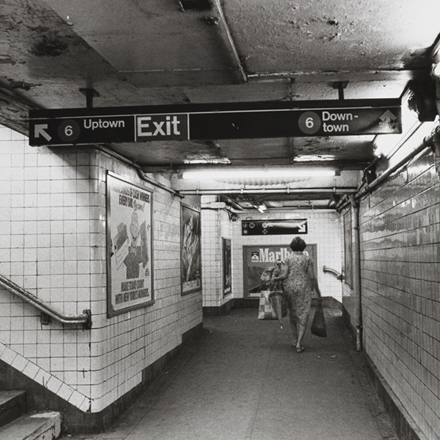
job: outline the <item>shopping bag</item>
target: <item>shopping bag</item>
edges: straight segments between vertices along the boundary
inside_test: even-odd
[[[260,293],[260,299],[259,306],[258,319],[263,320],[273,319],[277,319],[277,316],[270,303],[269,296],[271,291],[267,290],[262,290]]]
[[[326,325],[323,311],[322,304],[318,303],[316,307],[314,316],[311,327],[311,333],[317,336],[321,337],[325,337],[327,336],[326,331]]]

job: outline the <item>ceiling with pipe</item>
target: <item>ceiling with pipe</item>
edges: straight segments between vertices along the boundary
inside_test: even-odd
[[[182,191],[215,194],[237,208],[252,208],[264,201],[267,208],[330,207],[341,194],[348,194],[357,187],[365,169],[375,160],[375,152],[384,142],[395,146],[421,123],[416,116],[406,116],[406,99],[417,91],[431,91],[431,54],[440,32],[438,21],[440,6],[439,0],[404,1],[400,0],[307,0],[111,0],[3,0],[0,5],[0,124],[29,135],[29,111],[57,110],[93,108],[95,115],[102,108],[117,110],[132,107],[166,109],[167,113],[208,111],[213,119],[206,119],[206,129],[198,138],[125,141],[97,140],[93,142],[134,162],[148,173],[171,172],[174,187]],[[379,100],[402,100],[402,133],[361,130],[343,134],[316,132],[278,130],[278,117],[267,116],[275,128],[265,131],[265,118],[255,116],[255,110],[335,108],[346,106],[374,107]],[[182,171],[208,168],[226,170],[259,169],[259,177],[227,179],[223,177],[206,181],[182,180]],[[236,133],[248,123],[256,135],[226,133],[230,128],[217,123],[218,112],[225,109],[245,115],[247,119],[231,119],[230,125],[239,120]],[[299,177],[295,172],[299,170],[332,169],[336,176]],[[271,168],[281,172],[274,177],[265,175]],[[290,175],[281,174],[287,169],[291,171]],[[84,96],[93,91],[93,98]],[[70,148],[65,145],[52,148]]]

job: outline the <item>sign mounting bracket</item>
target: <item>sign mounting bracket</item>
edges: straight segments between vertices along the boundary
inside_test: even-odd
[[[338,81],[333,83],[333,89],[338,89],[338,99],[341,101],[345,99],[344,94],[344,90],[347,86],[348,85],[348,81]]]
[[[93,99],[94,97],[98,97],[101,95],[95,89],[91,88],[80,88],[79,91],[85,95],[86,99],[86,107],[89,108],[93,108]]]

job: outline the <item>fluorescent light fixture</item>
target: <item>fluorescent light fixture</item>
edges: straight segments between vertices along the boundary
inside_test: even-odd
[[[321,162],[330,161],[334,161],[337,157],[333,155],[305,155],[303,156],[298,156],[294,157],[294,162],[316,162],[320,161]]]
[[[264,213],[265,212],[267,208],[265,204],[263,203],[258,205],[257,204],[256,208],[260,213]]]
[[[435,45],[432,50],[431,54],[432,66],[431,75],[438,79],[439,77],[440,79],[440,39]]]
[[[268,170],[264,169],[246,170],[238,169],[236,170],[210,170],[191,171],[183,172],[182,178],[188,180],[199,180],[232,179],[248,179],[281,178],[292,178],[290,179],[309,177],[328,177],[335,176],[335,171],[326,169],[295,170],[291,169],[274,169]]]
[[[215,164],[219,165],[230,164],[230,160],[227,158],[217,158],[215,159],[190,159],[184,160],[185,165],[186,164]]]
[[[440,63],[437,63],[432,65],[432,69],[431,72],[432,76],[436,77],[437,79],[440,78]]]

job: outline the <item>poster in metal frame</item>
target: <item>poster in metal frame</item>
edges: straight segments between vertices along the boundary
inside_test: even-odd
[[[154,303],[154,298],[152,248],[153,243],[152,230],[153,199],[151,191],[126,180],[114,173],[108,172],[107,177],[107,297],[107,313],[109,317],[147,306]]]
[[[181,206],[181,290],[182,296],[202,289],[201,278],[201,216],[199,211],[183,204]]]
[[[231,252],[231,240],[229,239],[222,238],[222,242],[223,264],[223,296],[229,295],[232,291],[232,275]]]
[[[353,250],[352,227],[352,215],[351,208],[345,212],[343,216],[344,234],[344,272],[345,276],[344,281],[349,287],[353,287]]]

